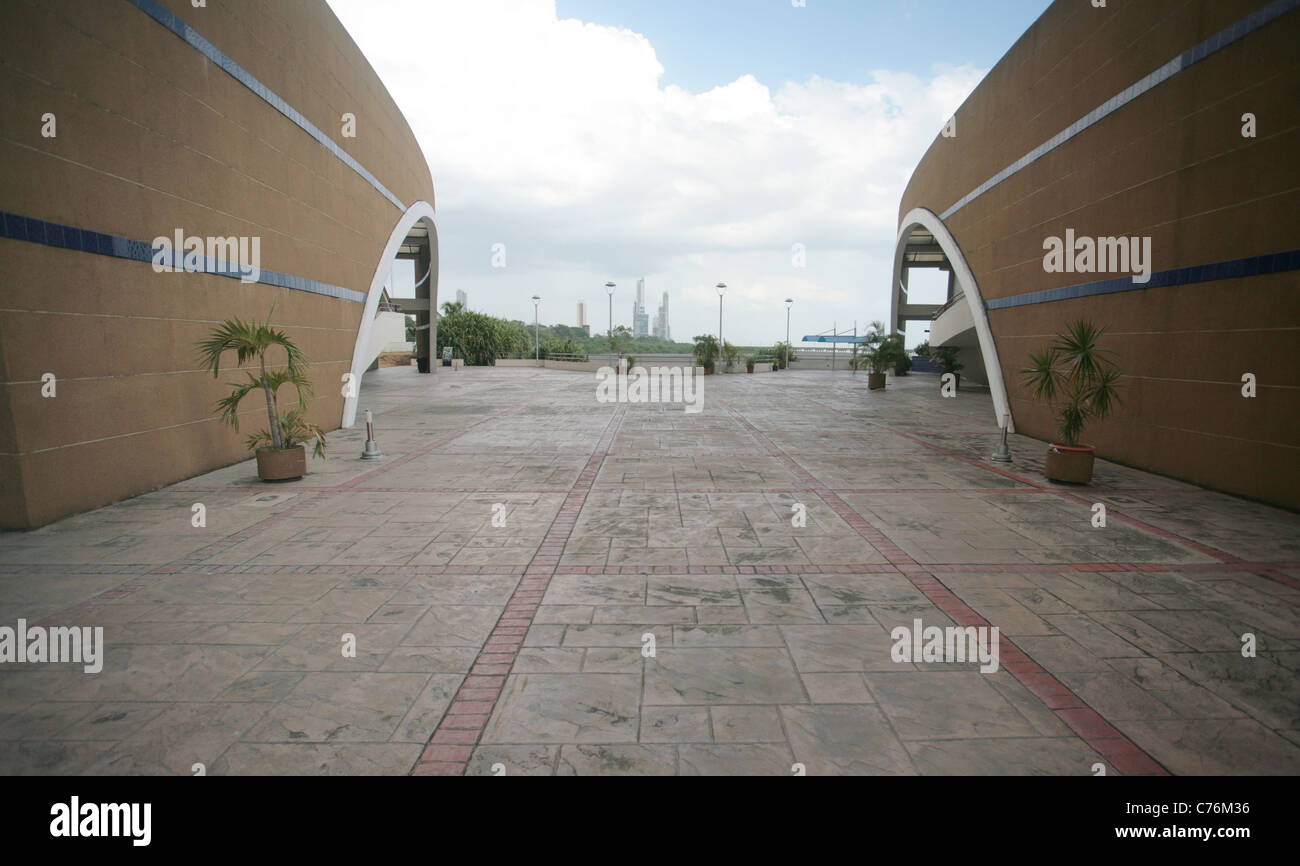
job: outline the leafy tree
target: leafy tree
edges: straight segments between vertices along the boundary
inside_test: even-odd
[[[417,324],[414,316],[406,315],[404,320],[405,324],[405,338],[406,342],[416,342],[417,338],[417,332],[416,330]]]
[[[717,338],[710,334],[695,336],[693,351],[697,366],[701,366],[708,370],[714,369],[719,352],[719,348]]]
[[[571,339],[567,338],[563,339],[552,337],[541,341],[540,348],[540,356],[544,359],[558,354],[578,356],[581,360],[586,360],[587,354]]]
[[[621,357],[626,353],[632,340],[632,331],[625,326],[620,325],[614,328],[611,334],[607,337],[610,351]]]
[[[478,366],[492,365],[499,358],[531,354],[533,336],[522,322],[505,320],[474,311],[465,310],[456,301],[443,304],[443,316],[439,319],[437,331],[437,353],[441,354],[442,347],[451,346],[467,365]]]

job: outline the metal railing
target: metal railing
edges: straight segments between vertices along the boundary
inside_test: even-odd
[[[958,302],[965,299],[964,291],[959,291],[936,311],[932,316],[931,321],[935,321],[945,312]]]

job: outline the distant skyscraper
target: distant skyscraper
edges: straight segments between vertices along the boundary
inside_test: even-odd
[[[645,307],[645,280],[642,278],[637,281],[636,299],[634,303],[633,318],[633,337],[640,337],[649,336],[649,316]]]
[[[463,309],[467,307],[467,293],[463,290],[457,290],[456,295],[456,300],[458,304],[460,304]]]
[[[669,296],[666,291],[662,295],[661,305],[655,318],[654,331],[654,337],[665,340],[671,340],[671,332],[669,324]]]
[[[579,301],[577,307],[578,327],[583,328],[589,337],[590,335],[590,326],[587,319],[587,306],[585,301]]]

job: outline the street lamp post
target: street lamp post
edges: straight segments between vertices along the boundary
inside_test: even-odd
[[[532,296],[535,306],[535,363],[540,367],[539,332],[539,311],[540,295]]]
[[[609,329],[607,335],[610,345],[611,354],[613,350],[612,331],[612,296],[617,285],[612,281],[608,281],[605,285],[606,290],[609,297]]]
[[[783,370],[788,369],[789,341],[790,343],[790,310],[794,300],[788,297],[785,301],[787,308],[787,328],[786,339],[784,347],[784,353],[785,357],[782,366]]]
[[[722,302],[723,296],[727,287],[725,283],[719,282],[715,287],[719,296],[719,323],[718,350],[721,354],[723,345],[722,330]]]

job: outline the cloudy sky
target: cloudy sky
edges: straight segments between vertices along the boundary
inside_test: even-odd
[[[915,164],[964,97],[1048,4],[1048,0],[809,0],[801,7],[783,0],[328,0],[410,121],[430,166],[436,190],[441,255],[440,300],[466,290],[471,308],[531,322],[533,294],[542,295],[542,323],[576,324],[576,303],[585,299],[594,332],[608,328],[607,280],[616,281],[612,321],[630,326],[636,279],[644,277],[652,320],[663,291],[670,294],[672,336],[681,341],[718,328],[717,281],[727,282],[722,335],[734,344],[765,345],[785,336],[785,297],[794,297],[791,325],[796,345],[800,336],[887,318],[898,201]],[[504,244],[505,267],[492,266],[495,244]]]

